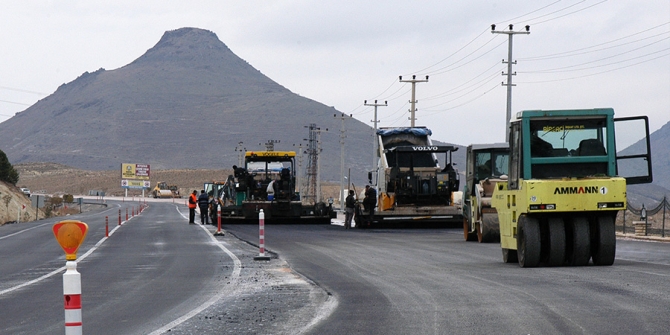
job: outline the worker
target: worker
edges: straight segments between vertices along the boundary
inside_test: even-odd
[[[275,180],[271,180],[268,185],[266,189],[267,196],[267,200],[269,201],[273,201],[274,200],[275,188]]]
[[[209,206],[210,216],[212,220],[212,225],[216,224],[218,220],[217,213],[219,205],[222,205],[222,200],[220,199],[225,199],[223,194],[222,193],[221,198],[217,199],[217,198],[212,196],[209,202]]]
[[[351,227],[351,222],[354,215],[355,201],[355,199],[354,194],[355,194],[354,190],[349,190],[348,195],[345,201],[345,229],[350,229]]]
[[[189,224],[196,224],[194,223],[195,215],[195,211],[197,204],[197,190],[193,190],[192,194],[189,197],[188,203],[189,213]]]
[[[238,180],[242,177],[246,175],[247,172],[245,168],[239,167],[238,167],[235,165],[233,165],[233,168],[234,176],[239,179]]]
[[[205,190],[201,190],[201,194],[199,196],[197,200],[200,211],[201,224],[204,225],[209,222],[208,221],[208,214],[209,198]]]
[[[365,197],[363,202],[365,207],[369,210],[369,219],[371,223],[373,221],[374,213],[375,208],[377,204],[377,194],[376,190],[369,185],[366,185],[365,190]]]

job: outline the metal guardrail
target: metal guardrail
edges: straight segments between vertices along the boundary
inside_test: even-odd
[[[638,235],[642,234],[642,230],[644,236],[657,236],[666,237],[666,217],[667,209],[670,209],[670,203],[665,196],[655,207],[650,209],[646,208],[644,203],[640,208],[635,206],[629,202],[627,202],[627,210],[623,212],[623,224],[617,227],[621,227],[621,231],[625,234],[634,231]],[[658,214],[662,212],[661,217],[659,222]]]

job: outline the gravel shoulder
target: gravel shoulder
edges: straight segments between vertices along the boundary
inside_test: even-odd
[[[222,237],[216,239],[238,257],[241,263],[240,275],[236,278],[230,277],[221,278],[221,289],[228,291],[223,297],[193,317],[170,329],[168,334],[300,334],[308,331],[331,313],[338,304],[335,298],[306,278],[293,271],[286,262],[272,253],[270,261],[255,261],[253,257],[258,256],[258,248],[227,233]],[[215,227],[206,226],[211,233],[217,231]]]

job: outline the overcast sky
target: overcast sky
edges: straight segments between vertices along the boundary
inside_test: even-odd
[[[581,0],[359,1],[264,1],[256,0],[234,1],[136,1],[4,1],[0,17],[0,122],[23,110],[83,73],[101,68],[112,70],[130,63],[156,44],[165,31],[185,27],[196,27],[213,31],[233,52],[272,79],[295,93],[322,103],[372,125],[373,107],[362,106],[364,101],[388,101],[388,107],[378,107],[379,127],[409,126],[410,84],[399,82],[398,76],[424,78],[429,75],[429,82],[416,84],[417,113],[416,125],[429,126],[435,139],[463,145],[504,141],[506,104],[506,89],[503,85],[508,49],[508,35],[491,33],[491,24],[497,24],[496,30],[509,30],[508,24],[514,24],[513,31],[523,31],[525,25],[530,25],[530,34],[513,36],[514,83],[512,105],[513,114],[520,110],[613,107],[617,116],[649,115],[652,132],[670,121],[670,0]]]

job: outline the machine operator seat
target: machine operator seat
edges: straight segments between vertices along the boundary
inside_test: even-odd
[[[578,156],[599,156],[606,155],[606,151],[604,146],[603,146],[602,142],[597,139],[585,139],[580,142],[577,152]]]

